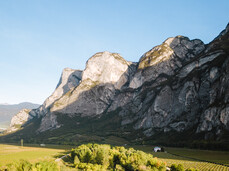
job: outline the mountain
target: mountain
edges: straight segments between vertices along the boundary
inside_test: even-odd
[[[170,38],[142,55],[139,62],[128,62],[117,53],[103,52],[97,53],[88,60],[84,71],[75,70],[67,68],[63,72],[60,80],[55,91],[40,107],[29,112],[30,117],[23,126],[24,129],[12,134],[0,138],[3,140],[8,140],[17,139],[16,137],[22,136],[29,141],[64,142],[62,141],[72,142],[84,139],[86,140],[90,137],[95,137],[96,141],[103,141],[108,136],[114,136],[124,138],[129,141],[135,143],[158,143],[168,145],[186,145],[199,146],[209,144],[213,147],[219,146],[228,149],[229,125],[229,25],[213,41],[208,44],[204,44],[201,40],[197,39],[192,40],[183,36],[178,36]]]
[[[4,129],[7,125],[6,123],[10,123],[11,118],[21,110],[25,108],[28,109],[34,109],[40,106],[39,104],[35,104],[27,102],[22,102],[24,103],[14,104],[0,104],[0,127],[2,127],[3,125]]]

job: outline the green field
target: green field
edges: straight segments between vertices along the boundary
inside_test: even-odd
[[[217,164],[211,163],[209,162],[214,162],[222,164],[229,166],[229,152],[208,151],[204,150],[198,150],[179,148],[165,148],[167,154],[162,152],[158,153],[153,152],[153,146],[142,146],[127,146],[132,147],[139,150],[153,154],[153,156],[158,158],[163,161],[166,162],[169,167],[172,164],[182,164],[186,168],[195,168],[201,170],[208,170],[229,171],[229,167],[224,166]],[[21,159],[27,160],[33,163],[38,161],[45,160],[53,160],[67,154],[72,147],[64,145],[47,145],[44,147],[40,147],[37,145],[28,145],[21,147],[18,145],[0,144],[0,165],[4,166],[5,165]]]
[[[37,145],[33,145],[21,147],[22,146],[4,144],[0,144],[0,165],[4,166],[5,165],[11,163],[15,161],[19,161],[20,159],[24,159],[29,161],[33,163],[42,160],[47,160],[51,159],[51,160],[56,158],[56,156],[64,154],[64,153],[66,150],[64,149],[70,149],[70,147],[66,146],[49,145],[45,147],[40,147]]]
[[[168,152],[164,153],[160,152],[157,153],[153,152],[153,148],[150,146],[134,146],[135,149],[137,149],[153,154],[154,157],[157,157],[166,162],[169,167],[172,164],[182,164],[186,170],[186,168],[195,168],[200,170],[209,171],[207,170],[225,171],[229,171],[229,152],[214,151],[200,150],[193,149],[179,148],[170,148],[168,147],[164,149]],[[221,164],[228,165],[228,167],[220,165]],[[219,163],[220,164],[213,164],[215,163]],[[214,163],[210,163],[210,162],[214,162]]]

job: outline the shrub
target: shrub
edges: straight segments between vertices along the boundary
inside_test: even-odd
[[[104,166],[96,164],[86,163],[81,163],[77,165],[77,169],[89,171],[106,171],[106,168]]]
[[[55,162],[47,161],[43,161],[36,163],[33,168],[33,171],[57,171],[58,169],[58,167],[56,163]]]
[[[183,165],[179,164],[178,165],[176,164],[172,164],[171,167],[171,171],[185,171]]]
[[[76,165],[80,163],[80,161],[78,157],[76,155],[74,159],[74,164]]]
[[[15,162],[11,164],[7,165],[7,170],[14,171],[30,171],[32,168],[32,164],[25,160],[20,160],[19,162]]]
[[[119,171],[126,170],[132,171],[137,170],[141,171],[146,170],[166,170],[165,163],[162,162],[155,158],[150,154],[148,154],[138,150],[134,150],[133,148],[126,149],[123,147],[112,147],[112,148],[108,145],[88,144],[87,145],[83,145],[79,146],[71,151],[71,155],[74,160],[75,167],[78,169],[85,170],[115,170]]]
[[[91,159],[91,155],[92,153],[89,147],[85,145],[81,145],[80,147],[75,149],[75,153],[79,159],[81,163],[82,162],[85,163],[89,163]],[[74,154],[73,156],[75,156]]]
[[[59,170],[57,164],[55,162],[51,161],[43,161],[36,163],[33,165],[29,162],[25,160],[20,160],[19,162],[15,162],[6,166],[5,171],[57,171]]]

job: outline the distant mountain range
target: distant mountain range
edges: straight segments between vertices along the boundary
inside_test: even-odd
[[[178,36],[169,38],[159,45],[144,53],[138,62],[128,62],[117,53],[103,52],[96,53],[86,62],[86,68],[82,71],[68,68],[64,69],[56,89],[51,96],[47,98],[43,104],[38,108],[30,111],[21,111],[15,118],[13,131],[19,128],[19,131],[0,138],[1,141],[13,141],[18,140],[23,137],[26,141],[31,142],[61,143],[64,141],[68,143],[83,141],[97,141],[101,142],[109,136],[115,136],[119,138],[124,138],[130,142],[137,143],[153,143],[169,145],[185,145],[195,146],[197,142],[204,146],[207,144],[212,143],[210,147],[224,147],[229,150],[229,32],[229,24],[213,41],[208,44],[204,44],[201,40],[197,39],[192,40],[183,36]],[[22,127],[18,127],[18,123],[23,123]]]
[[[4,128],[8,126],[9,126],[9,125],[11,118],[21,110],[26,108],[27,109],[34,109],[39,107],[40,106],[39,104],[35,104],[28,102],[22,102],[24,103],[14,104],[10,104],[4,103],[6,104],[0,104],[0,128]]]

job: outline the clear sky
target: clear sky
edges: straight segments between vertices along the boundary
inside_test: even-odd
[[[68,67],[76,69],[84,69],[86,61],[96,52],[107,51],[120,53],[126,60],[133,61],[138,61],[141,55],[153,47],[162,43],[166,38],[178,35],[184,35],[191,39],[198,38],[207,43],[217,36],[225,27],[229,21],[229,0],[140,0],[0,0],[0,103],[17,103],[27,101],[41,104],[54,90],[59,80],[63,68]]]

